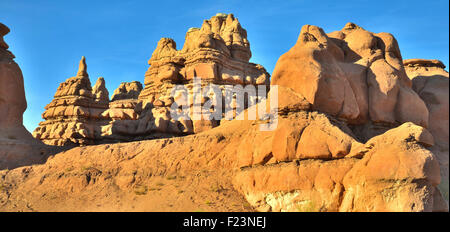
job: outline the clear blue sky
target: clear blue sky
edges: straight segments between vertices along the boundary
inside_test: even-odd
[[[348,22],[353,22],[372,32],[390,32],[397,38],[404,59],[413,58],[440,59],[448,66],[449,62],[449,0],[418,1],[414,0],[398,0],[308,1],[297,0],[289,1],[237,1],[233,0],[219,1],[194,1],[178,0],[138,1],[52,0],[0,0],[0,21],[10,27],[11,31],[5,38],[24,74],[25,85],[28,108],[24,115],[24,125],[32,132],[40,121],[45,105],[51,101],[59,83],[75,75],[81,56],[86,56],[90,78],[93,85],[99,76],[105,77],[107,87],[111,95],[121,82],[137,80],[143,82],[144,74],[148,67],[147,62],[161,37],[172,37],[177,43],[177,47],[181,49],[186,31],[191,27],[200,27],[204,19],[208,19],[217,13],[233,13],[247,30],[253,56],[251,61],[263,65],[271,73],[278,58],[295,44],[302,25],[307,24],[320,26],[327,32],[339,30]]]

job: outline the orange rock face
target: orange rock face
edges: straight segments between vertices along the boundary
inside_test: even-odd
[[[429,130],[433,136],[436,144],[431,149],[438,159],[440,164],[442,180],[440,186],[439,186],[448,203],[449,183],[449,73],[445,70],[445,66],[441,61],[435,60],[414,59],[404,60],[406,72],[409,78],[412,79],[413,88],[426,104],[429,112]]]
[[[256,211],[443,211],[448,210],[440,192],[436,187],[440,182],[439,165],[433,153],[425,148],[433,146],[433,138],[427,130],[408,122],[384,134],[373,138],[364,144],[356,141],[344,123],[332,121],[323,113],[302,111],[280,116],[280,131],[259,131],[259,122],[250,120],[234,120],[202,133],[183,137],[149,140],[129,143],[109,144],[74,148],[56,155],[45,164],[8,171],[0,171],[0,183],[8,189],[8,201],[0,207],[1,211],[27,210],[24,200],[35,210],[42,211],[51,210],[74,211],[104,210],[139,211],[188,211],[201,205],[212,196],[220,200],[220,206],[208,210],[236,211],[240,209],[230,207],[238,200],[230,198],[240,193]],[[321,138],[331,150],[343,150],[338,156],[311,156],[299,159],[294,156],[302,143],[302,128],[312,126],[325,125]],[[182,200],[183,204],[164,208],[165,198]],[[333,147],[328,141],[343,141],[351,139],[351,145],[341,149],[339,144]],[[293,135],[291,140],[286,141],[286,145],[275,143],[276,136]],[[226,190],[214,190],[213,196],[210,189],[217,179]],[[183,177],[182,181],[173,186],[169,176]],[[149,189],[157,186],[159,180],[159,190],[136,192],[145,185]],[[7,197],[0,191],[0,200]],[[291,125],[291,130],[283,125]],[[180,195],[179,190],[187,191]],[[287,128],[289,133],[281,132]],[[288,154],[283,156],[283,149]],[[210,187],[205,189],[205,183]]]
[[[1,38],[0,43],[1,67],[1,77],[0,94],[1,98],[0,103],[0,128],[18,126],[22,125],[22,116],[27,106],[25,96],[22,72],[18,66],[13,60],[15,57],[11,52],[7,50],[9,46],[4,42],[3,37],[9,32],[9,28],[2,24],[0,24],[0,36]]]
[[[372,211],[448,211],[448,206],[438,186],[442,181],[437,156],[428,149],[434,145],[433,137],[426,129],[409,122],[371,139],[364,144],[357,141],[351,131],[342,123],[332,122],[323,114],[300,112],[281,117],[276,132],[260,132],[254,127],[243,138],[237,154],[241,170],[236,173],[233,180],[234,187],[245,196],[249,203],[259,211],[340,211],[344,212],[355,211],[361,212]],[[271,147],[266,145],[272,143]]]
[[[127,82],[121,83],[119,87],[114,91],[111,102],[109,102],[109,108],[101,114],[110,120],[111,120],[108,125],[102,126],[102,143],[108,142],[127,141],[134,140],[127,135],[129,135],[136,131],[137,120],[142,110],[142,104],[138,97],[142,89],[142,84],[137,81]]]
[[[33,138],[23,125],[23,114],[27,107],[27,103],[24,90],[24,82],[21,70],[17,63],[13,59],[16,57],[8,50],[8,46],[3,38],[11,30],[0,22],[0,169],[13,168],[24,165],[44,162],[48,154],[47,148],[39,141]]]
[[[208,130],[220,124],[220,119],[214,119],[211,112],[217,104],[215,99],[220,95],[222,99],[222,108],[228,107],[235,111],[242,110],[255,103],[258,91],[248,93],[247,86],[264,86],[264,94],[268,91],[269,75],[261,65],[249,63],[251,53],[246,31],[241,26],[239,22],[232,14],[227,15],[219,14],[209,20],[205,20],[201,28],[192,28],[187,32],[185,44],[181,50],[177,50],[175,42],[171,39],[163,38],[159,41],[149,61],[150,66],[145,75],[145,88],[138,82],[122,83],[114,92],[110,103],[103,78],[91,89],[90,84],[84,61],[82,61],[77,76],[69,79],[60,86],[55,95],[55,99],[46,107],[43,117],[46,121],[41,123],[33,135],[48,144],[55,145],[79,144],[83,145],[109,141],[129,141],[153,138],[157,138],[196,133]],[[188,107],[193,109],[194,105],[193,91],[196,87],[193,82],[194,77],[198,77],[201,82],[200,88],[204,89],[210,84],[214,84],[218,89],[212,94],[207,94],[199,100],[199,107],[210,104],[209,109],[202,109],[196,114],[192,111],[185,117],[173,119],[171,115],[171,108],[174,103],[180,104],[179,92],[172,91],[175,86],[184,86],[191,96],[183,100]],[[237,105],[236,100],[238,94],[251,94],[253,100],[246,100],[244,105]],[[239,84],[242,88],[228,90],[226,85]],[[233,99],[228,101],[224,98],[228,96]]]
[[[84,56],[81,58],[77,75],[68,79],[59,86],[55,94],[54,100],[45,107],[46,111],[41,116],[46,120],[40,123],[33,133],[33,137],[42,140],[45,144],[62,146],[65,145],[84,145],[93,144],[101,137],[101,126],[105,124],[107,119],[102,114],[109,106],[109,94],[105,86],[104,78],[99,78],[93,89],[87,72],[87,67]]]
[[[428,111],[424,103],[411,88],[412,84],[406,74],[402,64],[402,59],[397,42],[391,34],[385,33],[372,33],[352,23],[348,23],[341,31],[334,32],[327,34],[319,27],[307,25],[303,26],[296,45],[279,58],[272,76],[272,85],[279,85],[292,88],[296,92],[302,94],[315,109],[347,120],[352,123],[364,123],[368,121],[387,123],[405,122],[410,121],[426,127],[428,123]]]
[[[425,103],[429,111],[429,130],[440,144],[447,144],[448,149],[449,131],[449,73],[444,69],[445,67],[440,61],[435,60],[411,59],[404,61],[406,73],[413,83],[413,88]]]
[[[433,145],[433,138],[427,130],[411,123],[406,123],[398,127],[390,130],[384,134],[373,138],[365,144],[370,147],[361,150],[365,153],[363,159],[354,166],[345,177],[343,182],[346,192],[341,205],[341,210],[346,211],[432,211],[447,210],[440,192],[436,187],[441,181],[439,170],[439,164],[435,156],[425,148]]]
[[[109,104],[109,109],[101,114],[104,116],[109,118],[114,121],[117,120],[134,120],[138,119],[138,116],[140,112],[139,108],[141,105],[138,97],[142,89],[142,84],[136,80],[132,82],[127,82],[121,83],[119,87],[114,91],[111,102]]]
[[[52,156],[45,164],[0,171],[0,185],[8,190],[0,192],[0,211],[31,210],[46,211],[50,210],[73,211],[106,210],[137,211],[190,211],[201,206],[199,201],[215,197],[217,206],[207,210],[236,211],[235,205],[247,201],[250,205],[240,210],[345,212],[364,211],[406,211],[419,212],[448,211],[448,138],[448,131],[438,127],[448,122],[448,75],[439,61],[413,60],[403,62],[397,43],[392,35],[385,33],[373,34],[349,22],[341,31],[326,34],[318,27],[307,25],[303,27],[297,44],[279,59],[274,72],[271,91],[278,94],[278,105],[269,111],[264,103],[245,102],[241,115],[248,116],[252,110],[269,117],[239,120],[196,119],[192,114],[176,121],[170,113],[170,108],[184,102],[190,107],[205,106],[214,94],[201,97],[198,102],[170,91],[178,84],[194,93],[194,77],[200,77],[204,84],[218,84],[221,96],[229,83],[248,86],[267,85],[269,76],[260,66],[248,63],[251,54],[245,31],[232,15],[219,14],[203,22],[202,29],[189,29],[183,49],[177,50],[174,40],[164,38],[160,40],[150,60],[143,91],[137,83],[124,83],[114,92],[113,101],[109,102],[103,79],[99,79],[92,89],[83,58],[78,74],[62,84],[43,115],[46,119],[34,133],[46,142],[63,145],[67,141],[81,144],[135,140],[146,140],[136,142],[77,147]],[[268,122],[276,123],[276,129],[267,131],[260,129]],[[228,107],[238,109],[240,102],[233,98]]]
[[[435,88],[436,93],[421,93],[424,83],[410,80],[407,75],[412,79],[410,67],[412,63],[422,66],[427,62],[407,62],[406,71],[394,36],[384,33],[374,34],[350,23],[342,31],[325,34],[321,28],[307,25],[303,27],[296,45],[279,59],[272,77],[272,85],[279,85],[279,116],[277,129],[272,133],[250,130],[242,140],[238,150],[238,165],[242,170],[236,173],[233,184],[258,211],[448,211],[448,148],[445,155],[435,139],[439,132],[430,133],[425,127],[431,128],[432,107],[443,109],[448,108],[448,83],[441,83],[445,98],[441,96],[437,86],[430,87],[430,91]],[[433,67],[439,68],[442,76],[442,63],[434,61],[426,64],[428,71]],[[448,115],[441,114],[442,121],[436,122],[442,124],[448,123]],[[401,121],[406,123],[396,127]]]
[[[193,119],[191,114],[186,120],[191,122],[182,123],[182,125],[173,121],[167,113],[174,100],[171,90],[176,84],[183,84],[192,93],[194,76],[200,78],[202,87],[211,84],[219,85],[221,95],[226,96],[224,85],[237,84],[244,86],[269,85],[269,75],[261,65],[249,63],[251,53],[246,30],[242,28],[238,20],[231,14],[218,14],[209,20],[205,20],[201,28],[192,28],[188,30],[183,48],[178,51],[174,40],[167,38],[162,38],[159,42],[149,61],[150,66],[145,75],[145,87],[138,98],[145,104],[153,104],[145,108],[154,108],[143,112],[142,119],[139,126],[141,131],[153,130],[153,123],[161,120],[163,127],[154,128],[159,131],[165,128],[176,128],[181,126],[182,130],[173,129],[179,133],[196,133],[207,130],[219,125],[219,121],[204,119]],[[155,119],[146,115],[152,113],[156,115]],[[189,107],[193,107],[193,100],[190,99]],[[205,99],[202,104],[209,100]]]
[[[125,99],[138,99],[138,97],[143,88],[141,83],[137,81],[132,81],[134,82],[125,82],[121,83],[119,87],[114,91],[111,101],[113,101]]]
[[[176,44],[172,39],[166,38],[162,38],[159,42],[149,61],[150,66],[145,76],[145,87],[139,98],[145,100],[156,99],[165,93],[161,90],[168,90],[167,85],[185,82],[191,80],[195,77],[199,77],[203,80],[219,84],[238,84],[245,85],[249,84],[268,85],[269,81],[269,75],[262,66],[255,64],[249,63],[251,53],[246,30],[242,28],[238,20],[231,14],[226,15],[218,14],[209,20],[205,20],[201,28],[192,28],[188,30],[183,48],[177,51]]]

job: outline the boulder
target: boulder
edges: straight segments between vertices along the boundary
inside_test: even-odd
[[[412,85],[406,74],[402,63],[402,59],[397,42],[391,34],[385,33],[372,33],[352,23],[348,23],[341,31],[326,34],[320,27],[308,25],[303,26],[296,44],[286,53],[280,57],[273,72],[271,84],[287,87],[300,94],[311,104],[313,109],[344,119],[353,124],[361,124],[370,121],[395,124],[410,121],[423,126],[428,127],[428,111],[424,103],[415,92],[410,89]]]
[[[366,147],[355,152],[363,152],[364,156],[347,174],[343,181],[344,186],[346,190],[340,209],[342,211],[388,211],[392,212],[405,211],[433,211],[445,209],[446,205],[442,203],[442,197],[439,191],[436,187],[441,181],[439,169],[439,164],[435,156],[428,150],[424,148],[433,145],[433,138],[427,130],[411,123],[406,123],[370,140],[366,143]],[[442,204],[436,206],[435,202]]]
[[[428,129],[433,136],[436,145],[430,148],[431,150],[436,156],[440,164],[442,181],[439,187],[443,193],[448,205],[449,187],[449,73],[445,70],[445,66],[440,60],[410,59],[408,60],[404,60],[405,69],[408,76],[412,81],[413,85],[413,89],[420,97],[424,101],[429,112],[429,124]]]

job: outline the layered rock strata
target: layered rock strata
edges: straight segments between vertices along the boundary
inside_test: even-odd
[[[108,123],[108,118],[101,116],[103,112],[109,108],[109,94],[106,88],[104,79],[100,77],[93,88],[91,84],[87,71],[87,67],[84,56],[80,61],[79,68],[76,76],[68,79],[59,86],[52,101],[45,108],[45,112],[41,115],[45,121],[41,122],[32,135],[47,144],[60,146],[69,145],[85,145],[94,144],[101,136],[101,126]]]
[[[200,99],[199,104],[203,104],[211,100],[213,106],[218,96],[224,99],[228,94],[229,98],[233,98],[233,94],[227,93],[226,85],[257,86],[265,86],[267,92],[269,81],[269,75],[261,65],[249,63],[251,53],[246,30],[242,28],[238,20],[231,14],[218,14],[210,19],[204,21],[201,28],[192,28],[188,30],[183,48],[177,51],[175,40],[163,37],[159,42],[149,61],[150,66],[145,75],[145,87],[139,97],[144,103],[144,109],[139,126],[138,133],[145,133],[150,130],[184,133],[195,133],[211,129],[219,124],[218,120],[211,119],[211,110],[202,110],[201,114],[206,115],[207,119],[195,119],[192,113],[182,121],[174,121],[168,113],[173,102],[184,102],[190,107],[194,106],[194,98],[181,100],[177,99],[177,92],[171,92],[176,85],[183,85],[192,96],[196,89],[193,82],[195,77],[200,79],[202,89],[212,83],[217,85],[217,91]],[[222,107],[236,109],[237,106],[223,101]],[[245,108],[256,102],[245,102]],[[238,94],[244,94],[244,89],[241,90]]]
[[[131,82],[122,82],[112,95],[112,99],[109,103],[109,108],[101,114],[110,120],[109,124],[102,127],[102,142],[127,141],[133,140],[134,139],[129,137],[130,133],[134,132],[134,127],[130,128],[126,125],[130,124],[134,125],[142,110],[142,104],[138,97],[142,89],[142,84],[137,81]]]
[[[150,66],[145,74],[144,89],[139,82],[123,83],[116,89],[108,106],[106,106],[104,97],[97,96],[89,87],[87,74],[79,73],[75,79],[80,82],[78,87],[65,87],[70,84],[62,84],[61,88],[83,89],[82,93],[69,94],[68,96],[56,94],[54,100],[46,108],[46,112],[42,115],[46,121],[36,129],[35,136],[49,144],[56,145],[65,145],[70,143],[81,144],[90,144],[105,141],[127,141],[183,135],[201,132],[218,126],[226,111],[231,112],[226,118],[229,120],[265,96],[269,88],[269,75],[261,65],[250,63],[251,52],[246,30],[242,28],[238,20],[231,14],[218,14],[209,20],[205,20],[201,28],[192,28],[187,32],[185,44],[181,50],[177,50],[176,44],[172,39],[162,38],[159,42],[149,61]],[[81,106],[96,111],[91,113],[67,113],[76,115],[71,119],[82,118],[84,123],[69,126],[63,121],[67,121],[65,113],[61,112],[68,105],[78,106],[77,103],[66,103],[56,112],[62,115],[54,115],[60,99],[81,98],[87,103]],[[188,112],[177,118],[172,118],[172,113],[182,107]],[[194,98],[194,92],[198,92],[199,97]],[[193,83],[196,77],[200,84]],[[239,101],[241,96],[245,101]],[[84,128],[85,125],[92,129]],[[88,96],[92,92],[92,98]],[[178,91],[181,86],[182,90]]]
[[[102,115],[105,117],[109,118],[113,121],[120,120],[134,120],[138,119],[138,116],[140,112],[137,108],[140,107],[140,102],[138,99],[139,94],[142,89],[142,83],[135,81],[131,82],[127,82],[121,83],[119,87],[115,90],[113,94],[112,99],[109,103],[109,107],[108,110],[104,111]]]
[[[1,211],[25,210],[97,211],[107,210],[134,211],[189,211],[200,207],[209,211],[219,210],[224,211],[250,210],[267,211],[444,211],[448,210],[437,187],[440,181],[439,165],[435,157],[427,148],[433,144],[433,138],[427,130],[411,123],[406,123],[364,143],[357,141],[345,124],[319,112],[311,112],[305,104],[300,111],[293,110],[279,115],[280,128],[275,131],[259,132],[260,121],[246,120],[234,120],[202,133],[183,137],[73,148],[55,156],[45,164],[8,171],[0,171],[0,185],[5,186],[7,192],[0,192],[0,200],[6,202],[0,206]],[[233,208],[238,202],[231,197],[240,193],[252,207]],[[316,134],[306,133],[309,127],[320,130]],[[284,105],[289,109],[299,109],[298,104]],[[214,199],[212,204],[205,205],[205,199]],[[318,143],[310,145],[311,137]],[[276,142],[279,136],[284,143]],[[184,204],[173,204],[180,200]]]
[[[112,101],[134,99],[138,99],[139,95],[141,92],[143,88],[141,83],[137,81],[132,81],[134,82],[124,82],[120,84],[118,88],[114,91],[111,100]]]
[[[416,212],[449,211],[441,186],[444,179],[441,159],[437,152],[444,146],[438,137],[441,131],[433,129],[430,119],[435,114],[440,115],[440,108],[448,104],[441,100],[443,90],[427,93],[427,88],[432,88],[433,78],[419,81],[427,73],[415,78],[408,70],[410,63],[406,62],[406,72],[394,37],[384,33],[372,34],[351,23],[341,31],[326,35],[320,27],[303,26],[298,43],[278,61],[271,84],[278,84],[278,110],[264,113],[275,117],[253,120],[233,120],[198,134],[183,137],[75,148],[52,157],[46,164],[20,168],[10,171],[0,171],[0,185],[8,190],[0,192],[1,209],[6,211],[55,209],[68,211],[99,210],[168,210],[155,207],[162,202],[147,203],[159,195],[192,203],[194,208],[204,203],[203,195],[210,196],[212,191],[221,204],[225,201],[231,205],[235,203],[230,197],[240,193],[256,211],[411,211]],[[139,118],[123,124],[131,131],[137,128],[165,128],[161,133],[173,130],[167,114],[156,121],[152,117],[176,101],[154,89],[150,95],[148,84],[139,97],[145,103]],[[185,189],[171,183],[175,176],[189,182]],[[260,126],[269,122],[278,123],[274,131],[262,131]],[[376,128],[380,123],[384,126],[375,133],[360,132],[361,127]],[[180,72],[170,71],[155,71],[154,75],[172,76]],[[204,183],[220,183],[220,187],[204,190]],[[266,107],[261,102],[242,112],[246,115],[255,108]],[[169,42],[159,50],[179,52],[169,48],[175,44]],[[170,203],[169,210],[192,210],[184,205],[174,208]],[[233,55],[239,60],[245,58],[241,49]],[[151,192],[159,185],[162,193]],[[171,67],[186,68],[169,62]],[[150,115],[148,120],[142,120],[142,115]],[[166,182],[155,183],[154,177]],[[220,206],[219,210],[234,210]],[[423,61],[414,66],[421,68]],[[176,60],[172,55],[164,58]],[[220,181],[212,182],[210,176]],[[178,82],[166,82],[168,86]]]

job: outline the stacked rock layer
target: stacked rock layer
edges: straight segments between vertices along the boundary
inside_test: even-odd
[[[84,145],[93,144],[101,137],[101,126],[107,123],[106,118],[101,115],[109,106],[109,93],[105,86],[105,82],[103,78],[99,78],[94,87],[91,87],[91,83],[87,73],[86,58],[82,57],[77,75],[68,79],[59,86],[52,101],[44,108],[46,109],[42,116],[45,121],[41,122],[32,135],[48,144],[61,146],[66,145]]]
[[[109,103],[102,78],[102,87],[91,89],[83,58],[80,65],[80,70],[76,77],[70,78],[59,87],[54,100],[47,106],[43,116],[45,120],[35,131],[34,136],[52,145],[80,144],[84,145],[109,141],[127,141],[174,136],[201,132],[219,125],[226,109],[231,109],[234,116],[258,101],[258,94],[266,96],[268,89],[270,76],[261,65],[250,63],[251,53],[246,31],[232,14],[218,14],[209,20],[205,20],[201,28],[192,28],[187,32],[185,44],[181,50],[177,50],[173,39],[161,38],[149,61],[150,66],[145,74],[144,89],[139,82],[122,83],[115,91]],[[200,88],[204,89],[211,84],[215,85],[219,91],[211,90],[197,101],[199,108],[211,103],[211,108],[201,109],[195,116],[192,110],[185,117],[171,118],[172,104],[182,102],[192,109],[194,106],[193,91],[198,89],[194,82],[194,77],[201,81]],[[182,86],[189,97],[183,98],[180,93],[172,90],[177,86]],[[222,99],[219,117],[212,117],[215,106],[218,112],[218,98]],[[237,104],[237,95],[250,96],[244,103]],[[258,86],[262,86],[261,94],[257,93]],[[248,90],[249,86],[256,88],[254,92]],[[231,88],[238,85],[243,88]]]
[[[210,19],[204,21],[201,28],[192,28],[188,30],[183,48],[178,51],[174,40],[167,38],[162,38],[159,42],[149,61],[150,66],[145,75],[145,87],[138,98],[144,102],[144,107],[152,110],[143,111],[142,121],[139,125],[138,132],[159,131],[168,131],[182,133],[195,133],[210,129],[218,125],[219,121],[206,119],[194,120],[192,113],[183,121],[172,120],[169,114],[169,109],[174,102],[178,102],[177,93],[171,90],[177,85],[184,85],[192,97],[194,88],[194,78],[200,79],[202,89],[210,84],[216,84],[219,90],[215,93],[203,98],[199,101],[202,105],[209,100],[213,100],[219,97],[223,100],[223,108],[235,109],[237,105],[231,105],[232,100],[226,105],[225,98],[231,94],[227,92],[226,86],[236,85],[247,86],[264,86],[268,91],[269,78],[270,76],[261,65],[250,63],[251,53],[246,30],[242,28],[238,20],[231,14],[218,14]],[[193,107],[194,99],[185,99],[189,107]],[[243,91],[236,93],[232,93],[230,98],[235,98],[237,94],[244,94]],[[256,102],[252,101],[245,104],[245,108]],[[207,115],[211,112],[203,110],[202,114]],[[150,108],[145,106],[151,104]]]
[[[140,114],[142,106],[141,102],[138,97],[142,89],[142,84],[137,81],[131,82],[122,82],[119,86],[114,92],[112,96],[112,99],[109,104],[109,108],[101,114],[110,120],[108,125],[102,127],[102,141],[104,142],[108,141],[112,142],[117,141],[126,141],[133,140],[128,132],[130,130],[128,126],[129,124],[134,125]],[[131,132],[133,132],[134,127],[132,127]]]
[[[278,60],[271,84],[278,85],[278,109],[273,118],[252,120],[231,120],[201,134],[182,137],[74,148],[57,155],[45,164],[0,172],[0,186],[6,186],[7,191],[0,191],[0,199],[6,199],[0,210],[98,210],[102,209],[137,210],[136,206],[125,208],[116,202],[132,201],[143,210],[160,209],[162,202],[148,203],[154,195],[136,197],[147,193],[147,186],[152,186],[153,177],[163,177],[173,184],[173,174],[183,175],[182,181],[192,188],[172,199],[187,195],[190,203],[198,195],[203,200],[202,186],[205,176],[213,177],[215,184],[219,180],[227,187],[208,190],[206,196],[211,196],[211,192],[228,195],[239,192],[257,211],[448,211],[448,133],[448,129],[439,127],[448,124],[448,75],[441,62],[422,60],[402,60],[400,52],[393,36],[385,33],[373,34],[349,22],[340,32],[325,34],[321,28],[307,25],[303,27],[297,44]],[[128,82],[120,86],[109,105],[103,88],[104,82],[100,79],[94,88],[90,88],[84,62],[80,63],[80,73],[69,80],[57,92],[58,99],[86,98],[104,107],[89,107],[103,110],[95,124],[96,131],[104,138],[121,139],[127,135],[153,135],[196,131],[196,121],[190,118],[175,124],[168,113],[169,105],[178,104],[178,95],[167,94],[170,87],[179,84],[184,87],[193,85],[190,79],[186,79],[191,57],[185,54],[198,55],[205,49],[214,48],[208,54],[222,53],[216,48],[227,47],[230,58],[238,62],[248,60],[249,54],[244,34],[232,16],[220,14],[205,22],[201,29],[191,29],[192,36],[203,42],[197,47],[189,43],[177,52],[174,42],[168,39],[162,39],[152,57],[145,88],[136,99],[139,86]],[[219,79],[202,78],[217,85],[235,83],[239,78],[224,82],[219,63],[211,62],[216,55],[206,56],[193,66],[193,77],[213,69]],[[69,109],[67,115],[61,118],[86,124],[84,115],[78,109],[75,118]],[[168,181],[163,193],[166,198],[174,193],[172,184]],[[272,122],[277,126],[273,131],[262,131],[260,126]],[[205,120],[200,125],[205,128],[211,128],[212,120]],[[53,104],[49,109],[49,115],[54,115],[57,107]],[[244,114],[261,105],[248,107]],[[49,117],[48,124],[57,119]],[[166,60],[160,63],[151,64],[159,60]],[[169,210],[176,210],[171,204]]]

